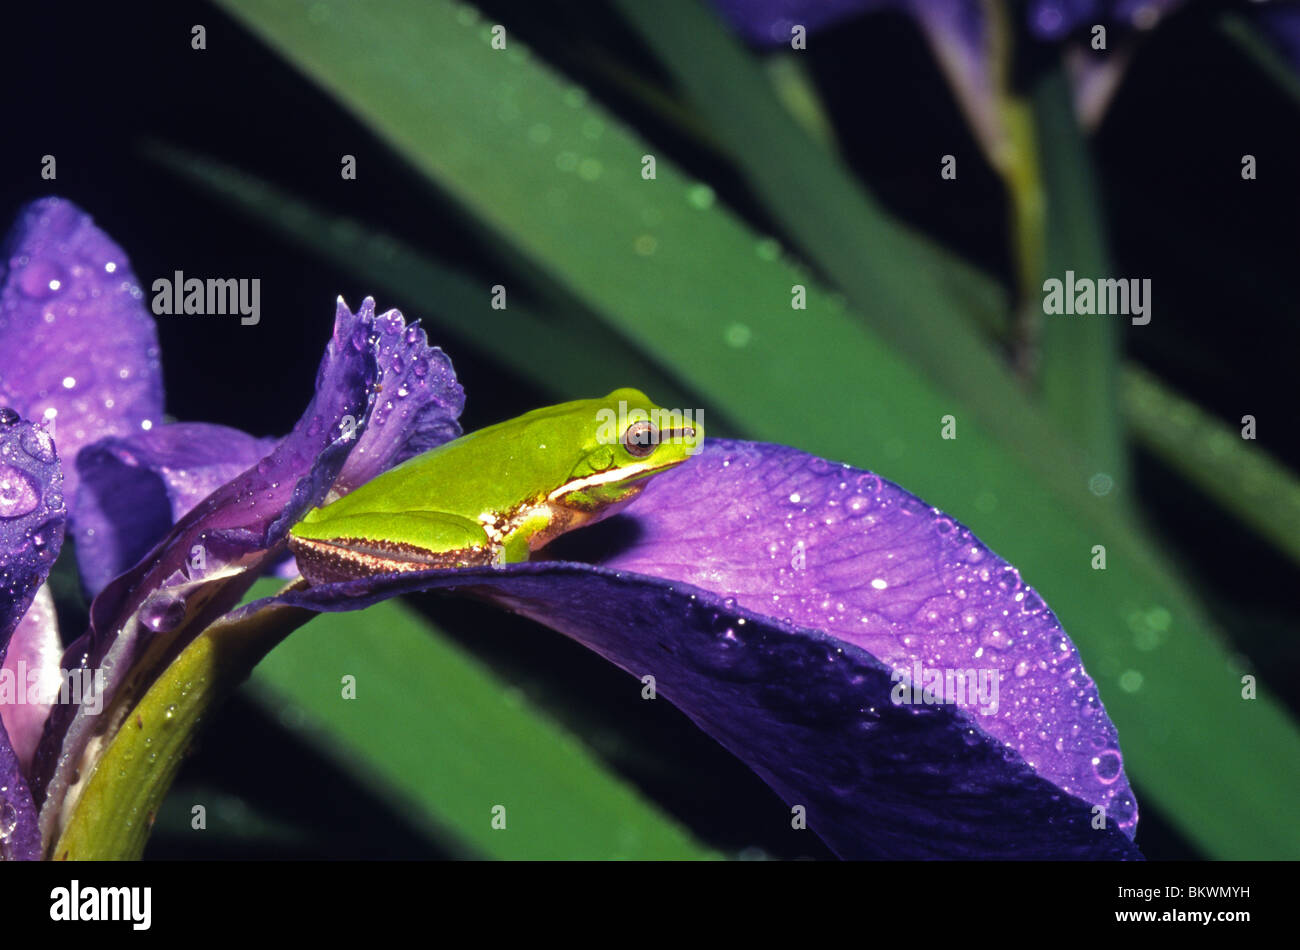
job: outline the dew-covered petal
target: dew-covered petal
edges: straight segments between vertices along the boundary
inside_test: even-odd
[[[66,650],[64,667],[100,671],[105,685],[100,698],[106,709],[128,682],[134,691],[146,686],[132,665],[159,638],[188,639],[236,603],[274,554],[269,550],[280,543],[276,526],[283,518],[289,524],[324,496],[362,429],[378,374],[372,351],[353,347],[350,338],[361,322],[349,313],[337,322],[317,379],[317,392],[294,429],[264,458],[210,494],[183,516],[140,562],[108,584],[90,604],[91,629]],[[96,727],[96,717],[78,706],[60,705],[53,710],[46,738],[38,748],[32,788],[42,808],[41,824],[45,837],[54,838],[61,796],[78,770],[82,750]]]
[[[793,807],[804,806],[808,826],[844,858],[1140,858],[1127,837],[1116,828],[1093,830],[1089,806],[1057,788],[972,724],[957,706],[891,704],[891,670],[864,650],[815,630],[803,629],[748,611],[712,592],[648,576],[614,571],[586,564],[534,562],[518,565],[392,576],[325,586],[248,605],[240,613],[259,610],[272,600],[325,611],[356,609],[400,593],[441,588],[486,598],[569,635],[639,679],[654,675],[656,690],[756,772]]]
[[[73,535],[83,584],[92,596],[147,554],[170,528],[208,495],[269,454],[279,440],[257,438],[229,427],[200,423],[165,424],[124,437],[109,437],[84,448],[76,459],[80,487],[73,507],[77,514]]]
[[[57,556],[63,541],[66,513],[63,490],[63,476],[53,441],[44,429],[28,421],[21,421],[14,410],[0,406],[0,661],[11,634],[27,610],[37,590],[44,581]]]
[[[375,404],[365,430],[345,464],[333,489],[343,495],[410,457],[461,436],[458,419],[464,405],[464,393],[455,376],[451,361],[441,349],[429,345],[424,329],[416,323],[407,325],[401,313],[395,309],[374,317],[375,301],[366,297],[358,313],[364,324],[371,327],[368,339],[353,341],[373,348],[382,374]],[[340,299],[337,306],[346,310],[346,304]]]
[[[20,214],[0,256],[3,278],[0,284],[0,405],[9,405],[26,418],[44,422],[57,440],[60,455],[71,463],[82,446],[108,435],[126,436],[160,423],[163,409],[162,383],[155,324],[125,253],[72,202],[49,197],[29,204]],[[69,463],[64,482],[70,500],[75,498],[76,474]]]
[[[39,860],[42,855],[42,841],[33,800],[20,763],[10,743],[2,723],[0,723],[0,860]]]
[[[1039,773],[1066,792],[1106,808],[1110,820],[1132,835],[1138,815],[1123,769],[1117,734],[1074,646],[1040,596],[966,528],[899,487],[871,473],[827,461],[787,447],[715,440],[691,463],[652,481],[628,511],[640,530],[636,540],[602,562],[609,567],[687,582],[736,599],[740,606],[818,630],[863,648],[893,669],[910,673],[919,659],[925,670],[994,670],[998,689],[997,711],[974,716],[979,728],[1025,759]]]
[[[1131,843],[1137,811],[1123,771],[1117,736],[1071,643],[1038,595],[969,531],[900,488],[870,473],[832,463],[786,447],[712,439],[695,459],[655,479],[621,515],[553,543],[546,553],[571,560],[357,580],[286,595],[284,602],[321,610],[357,609],[388,596],[420,589],[454,588],[487,597],[570,635],[638,677],[653,674],[662,694],[751,766],[792,804],[808,805],[810,826],[844,857],[1141,857]],[[1106,808],[1106,828],[1094,831],[1094,805]]]
[[[385,353],[372,304],[354,314],[340,302],[331,339],[317,376],[315,397],[297,425],[267,456],[206,496],[183,516],[139,563],[109,583],[91,603],[91,631],[67,650],[64,665],[97,670],[106,682],[100,698],[106,707],[145,688],[152,672],[136,662],[163,638],[177,649],[237,603],[254,580],[283,556],[285,534],[308,509],[321,503],[337,480],[350,452],[360,446],[382,394],[379,357]],[[58,706],[36,757],[33,787],[41,807],[41,825],[47,838],[56,834],[59,807],[96,725],[84,710]],[[423,393],[424,402],[457,406],[458,385],[450,375],[441,377],[439,394]],[[385,443],[372,446],[373,456],[400,454],[406,443],[390,434]],[[420,431],[426,442],[433,432],[452,432],[454,418]]]
[[[12,409],[0,407],[0,677],[4,676],[10,640],[31,606],[62,545],[66,515],[63,498],[62,474],[52,439],[42,428],[20,419]],[[6,713],[0,720],[0,856],[9,859],[35,859],[41,856],[41,838],[22,758],[10,740],[6,725],[11,717]],[[16,654],[20,659],[28,653],[30,629],[24,631]],[[28,740],[28,722],[16,723],[20,746]],[[0,678],[0,694],[5,682]]]
[[[63,651],[53,601],[48,584],[43,584],[38,590],[30,606],[13,633],[0,668],[0,719],[22,769],[27,775],[47,717],[61,684],[60,661]]]

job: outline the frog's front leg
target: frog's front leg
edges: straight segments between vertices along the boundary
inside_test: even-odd
[[[529,560],[532,552],[538,549],[563,530],[557,523],[554,511],[548,507],[533,507],[518,513],[503,526],[499,527],[485,523],[484,527],[496,550],[495,562],[499,564],[523,562]]]

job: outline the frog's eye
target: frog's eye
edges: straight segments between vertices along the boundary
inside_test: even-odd
[[[628,453],[637,458],[644,458],[653,453],[658,442],[658,432],[653,424],[647,421],[637,421],[628,426],[623,435],[622,442]]]

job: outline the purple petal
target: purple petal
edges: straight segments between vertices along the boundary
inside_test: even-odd
[[[928,669],[996,669],[1000,688],[999,712],[978,718],[979,728],[1021,755],[1033,768],[1067,792],[1099,805],[1131,836],[1137,813],[1121,766],[1117,735],[1074,647],[1041,597],[1021,580],[1019,573],[959,524],[896,485],[870,473],[825,461],[790,448],[714,440],[694,462],[651,482],[629,513],[637,518],[642,533],[633,544],[604,562],[605,566],[690,583],[736,599],[741,606],[806,627],[817,628],[866,650],[895,670],[908,671],[919,658]],[[717,498],[736,500],[719,510]]]
[[[376,349],[376,358],[383,375],[375,406],[355,449],[351,452],[334,488],[342,495],[408,458],[461,436],[462,431],[457,421],[464,405],[464,391],[456,379],[450,360],[440,348],[429,346],[424,329],[413,323],[408,327],[399,311],[391,310],[374,318],[374,299],[365,298],[358,313],[363,320],[374,319],[368,344]]]
[[[24,774],[28,773],[50,709],[62,682],[59,664],[63,649],[58,630],[53,601],[48,585],[42,585],[9,641],[7,652],[0,666],[0,677],[7,677],[15,689],[10,702],[4,687],[0,687],[0,719]]]
[[[11,634],[27,610],[36,592],[47,576],[62,545],[66,515],[63,491],[63,476],[53,441],[43,429],[30,422],[20,421],[12,410],[0,407],[0,657],[2,661]]]
[[[361,471],[459,429],[453,416],[463,396],[441,352],[427,347],[422,333],[410,333],[394,312],[377,319],[370,299],[354,314],[339,300],[333,334],[317,376],[315,397],[296,427],[265,458],[206,496],[175,524],[142,561],[104,587],[91,606],[91,632],[67,649],[67,665],[94,669],[103,675],[105,686],[98,698],[107,708],[125,685],[133,696],[152,673],[135,662],[164,639],[173,651],[235,605],[259,574],[281,557],[285,533],[309,508],[321,503],[341,474],[350,452],[369,447]],[[59,805],[95,725],[92,716],[77,708],[58,706],[37,754],[33,787],[41,807],[42,828],[48,838],[56,833]],[[406,439],[393,430],[368,438],[371,422],[386,398],[394,398],[406,371],[422,381],[411,385],[402,412],[390,411],[414,430]],[[396,356],[411,357],[410,364],[396,369]],[[423,369],[415,364],[421,358],[430,361]]]
[[[82,446],[108,435],[129,435],[159,423],[163,411],[162,385],[155,325],[125,254],[74,203],[49,197],[25,207],[0,254],[0,266],[6,266],[0,298],[0,405],[9,405],[26,418],[46,421],[58,443],[60,455],[71,462]],[[75,499],[76,475],[69,464],[64,485],[70,499]]]
[[[351,337],[362,322],[345,310],[340,315],[317,378],[317,392],[293,431],[264,459],[206,497],[175,524],[144,559],[105,587],[91,603],[91,629],[66,650],[64,666],[101,672],[105,686],[99,699],[105,711],[128,681],[136,691],[146,687],[132,665],[160,636],[177,639],[195,634],[236,603],[272,555],[267,551],[280,541],[273,526],[291,510],[305,509],[322,499],[338,473],[365,418],[377,372],[373,354],[367,347],[354,348]],[[97,727],[96,717],[76,705],[57,705],[34,764],[33,791],[42,808],[41,823],[45,838],[55,838],[62,796],[77,771],[82,750]]]
[[[40,860],[43,851],[36,810],[21,767],[2,725],[0,723],[0,860]]]
[[[11,640],[57,556],[62,543],[66,514],[62,491],[62,474],[52,439],[42,428],[19,420],[12,410],[0,407],[0,670],[5,660]],[[6,717],[0,717],[0,858],[36,859],[41,855],[41,839],[32,798],[25,778],[24,763],[10,741]],[[27,653],[27,632],[21,642],[21,653]],[[21,724],[24,742],[27,724]]]
[[[878,476],[779,446],[714,440],[692,461],[656,478],[621,516],[569,537],[571,555],[585,533],[589,552],[606,543],[598,565],[557,562],[391,576],[324,586],[281,598],[319,611],[351,609],[415,589],[454,588],[487,597],[570,635],[635,675],[653,674],[662,693],[763,777],[791,803],[808,805],[810,827],[845,857],[1141,857],[1131,843],[1137,811],[1122,768],[1117,736],[1072,645],[1049,610],[1012,568],[951,519]],[[976,670],[998,686],[997,701],[896,704],[897,690],[913,681],[919,662],[923,679],[930,671]],[[1106,829],[1092,830],[1093,806],[1106,808]]]
[[[201,423],[179,423],[160,426],[124,437],[109,437],[83,449],[75,460],[80,482],[74,505],[76,552],[84,586],[92,595],[147,554],[171,527],[208,495],[267,455],[275,447],[276,439],[258,439],[232,428]]]
[[[107,438],[83,450],[76,461],[82,481],[75,503],[78,561],[86,588],[93,593],[140,560],[177,521],[207,495],[267,455],[277,440],[257,439],[235,429],[199,423],[165,425],[124,438]],[[353,343],[372,350],[383,374],[374,407],[333,488],[342,494],[413,455],[461,435],[457,420],[465,399],[447,356],[438,348],[429,346],[423,329],[414,324],[408,327],[396,309],[375,317],[373,299],[367,297],[354,317],[341,300],[337,305],[348,320],[359,319]]]
[[[713,0],[713,6],[730,25],[747,40],[757,45],[769,46],[790,43],[793,25],[803,25],[809,33],[865,12],[894,4],[898,0]]]

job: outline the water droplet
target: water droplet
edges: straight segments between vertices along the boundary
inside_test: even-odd
[[[176,704],[169,704],[164,711],[164,718],[168,720],[174,718],[177,708]]]
[[[1122,760],[1118,750],[1108,749],[1095,756],[1092,760],[1093,771],[1099,781],[1108,785],[1114,783],[1120,776],[1122,769]]]
[[[32,458],[39,462],[47,464],[54,462],[55,456],[53,442],[49,434],[41,429],[32,429],[23,433],[20,442],[21,448]]]
[[[63,274],[57,265],[47,261],[35,261],[24,269],[18,279],[19,288],[27,296],[38,299],[48,298],[61,289],[63,285]]]
[[[1143,674],[1136,670],[1129,669],[1122,673],[1119,679],[1119,685],[1126,693],[1137,693],[1142,687],[1144,679]]]
[[[20,418],[19,414],[11,408],[7,407],[0,407],[0,425],[10,426],[19,422]]]
[[[34,510],[40,502],[39,486],[32,478],[14,467],[0,463],[0,519],[10,519],[22,516]]]
[[[713,206],[715,199],[715,195],[711,187],[702,183],[691,186],[687,192],[687,201],[693,207],[700,210],[707,210]]]
[[[185,600],[164,592],[155,595],[143,605],[140,611],[141,622],[149,629],[155,632],[166,632],[176,629],[184,619],[186,612]]]
[[[1009,635],[1006,631],[999,628],[995,628],[988,631],[981,638],[981,644],[997,650],[1006,650],[1011,644],[1011,639]],[[1019,668],[1023,663],[1017,666],[1016,673],[1019,677],[1024,675]]]
[[[427,359],[421,358],[416,360],[412,367],[412,371],[417,378],[425,378],[429,369],[429,364]]]
[[[881,488],[881,481],[879,477],[871,473],[865,473],[857,477],[856,484],[856,490],[863,495],[874,496],[878,494]]]
[[[748,344],[753,333],[747,325],[740,323],[732,323],[724,330],[724,339],[727,344],[735,348],[742,348]]]
[[[1089,489],[1095,496],[1102,497],[1108,495],[1113,488],[1114,483],[1112,477],[1105,473],[1098,473],[1093,475],[1089,481]]]
[[[0,841],[7,840],[17,827],[18,819],[17,811],[11,802],[6,799],[0,803]]]

